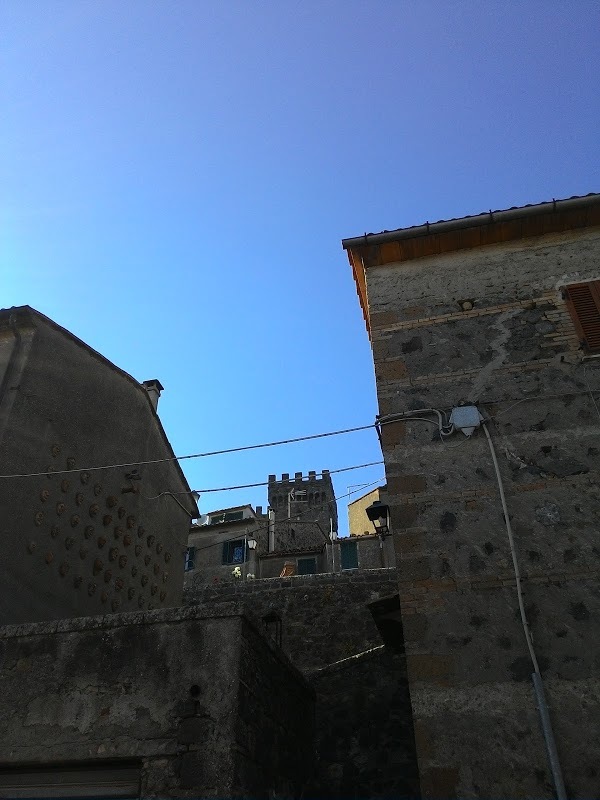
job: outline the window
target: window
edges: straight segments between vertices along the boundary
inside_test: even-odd
[[[575,327],[584,349],[591,354],[600,354],[600,281],[591,281],[591,282],[576,284],[564,288],[564,298],[574,323]]]
[[[195,560],[196,548],[192,546],[186,548],[185,559],[185,572],[190,571],[195,569]]]
[[[316,569],[316,558],[300,558],[297,563],[298,569],[298,575],[302,575],[315,574],[317,570]]]
[[[245,546],[245,539],[223,542],[222,561],[223,564],[239,564],[243,563],[245,559],[244,556],[247,555],[247,549]]]
[[[307,502],[308,498],[306,490],[292,490],[290,493],[290,499],[296,502]]]
[[[210,525],[219,524],[225,522],[229,522],[242,520],[244,517],[244,513],[242,509],[241,511],[229,512],[224,512],[214,515],[210,516]]]
[[[341,566],[342,570],[358,568],[357,541],[346,541],[340,540],[341,562]]]

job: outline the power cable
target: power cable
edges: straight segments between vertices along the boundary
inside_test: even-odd
[[[334,496],[331,500],[313,507],[302,513],[293,517],[288,517],[275,521],[279,523],[286,522],[294,522],[300,519],[300,517],[305,516],[310,513],[314,513],[316,509],[320,509],[332,502],[336,502],[357,493],[363,489],[381,482],[386,479],[384,475],[376,480],[363,485],[362,487],[338,496]],[[213,547],[220,546],[225,542],[222,540],[203,547],[196,547],[196,553]],[[269,531],[269,523],[265,526],[259,527],[253,530],[251,534],[256,534]],[[240,537],[238,536],[224,541],[235,541]],[[208,529],[212,526],[198,526],[197,530],[205,527]]]
[[[142,461],[106,465],[62,470],[46,470],[41,472],[0,475],[0,479],[40,477],[50,474],[55,475],[88,472],[109,469],[126,468],[202,458],[253,450],[341,435],[375,428],[377,424],[386,424],[381,422],[356,427],[281,440],[214,451]],[[254,484],[258,486],[263,484]]]
[[[23,473],[0,475],[0,479],[40,477],[50,474],[55,475],[70,474],[103,470],[143,466],[216,456],[289,444],[357,432],[374,428],[378,430],[382,425],[389,424],[406,419],[414,419],[432,424],[431,420],[421,418],[414,415],[426,413],[435,413],[439,419],[439,428],[441,436],[450,435],[451,431],[444,425],[442,413],[436,409],[418,409],[400,412],[377,419],[375,423],[338,430],[281,440],[200,453],[158,459],[62,470],[48,470],[31,473]],[[211,491],[220,491],[218,488]],[[251,488],[251,486],[239,488]],[[253,484],[257,486],[264,484]]]

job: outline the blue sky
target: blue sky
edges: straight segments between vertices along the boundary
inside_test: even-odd
[[[139,380],[158,377],[165,386],[159,412],[177,454],[225,448],[370,423],[377,412],[371,353],[341,238],[360,234],[598,190],[599,56],[600,4],[583,0],[572,2],[356,2],[344,0],[256,2],[4,1],[0,7],[0,105],[0,273],[3,307],[29,303],[75,333]],[[258,482],[272,473],[333,469],[380,459],[376,435],[371,431],[321,441],[183,463],[194,489]],[[266,491],[256,489],[202,496],[201,511],[248,502],[266,505]],[[341,475],[334,482],[338,494],[384,475],[380,466]]]

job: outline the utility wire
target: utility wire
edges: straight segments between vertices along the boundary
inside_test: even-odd
[[[385,423],[381,422],[361,426],[282,440],[200,453],[150,460],[62,470],[46,470],[41,472],[0,475],[0,479],[39,477],[49,474],[56,475],[96,471],[100,470],[143,466],[215,456],[295,443],[351,433],[370,429]],[[250,486],[259,486],[264,484],[255,484],[241,488],[250,488]],[[206,491],[221,491],[215,489]]]
[[[302,517],[326,506],[333,502],[336,502],[357,493],[363,489],[372,486],[385,480],[385,475],[376,480],[361,486],[361,488],[350,491],[345,494],[333,497],[331,500],[313,507],[293,517],[290,516],[279,520],[275,520],[276,524],[284,522],[294,522],[298,520]],[[218,541],[202,547],[196,547],[196,552],[200,552],[207,549],[218,546],[222,546],[225,541],[235,541],[239,538],[239,534],[231,539]],[[251,535],[269,531],[269,524],[265,525],[252,530]],[[191,530],[198,531],[204,528],[209,531],[212,526],[198,526]]]

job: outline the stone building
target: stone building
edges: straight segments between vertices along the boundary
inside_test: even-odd
[[[3,546],[0,635],[0,795],[5,798],[40,797],[134,798],[139,797],[300,797],[314,774],[314,689],[242,607],[182,606],[184,557],[190,521],[198,512],[156,413],[159,381],[139,383],[58,325],[27,306],[0,312],[0,454],[3,476],[0,480],[1,528]]]
[[[594,797],[600,793],[600,650],[596,639],[600,614],[598,525],[600,521],[600,415],[597,399],[600,383],[600,195],[590,195],[363,236],[344,240],[373,349],[388,494],[398,564],[401,612],[421,786],[424,797]]]
[[[0,535],[5,556],[2,560],[0,590],[0,623],[15,623],[180,605],[182,592],[183,561],[190,520],[198,511],[155,409],[161,388],[159,381],[138,382],[65,329],[28,306],[0,311],[0,459],[3,475],[0,481]],[[163,460],[151,465],[131,467],[125,465],[147,460]]]
[[[254,510],[249,504],[210,512],[190,529],[186,562],[185,585],[212,584],[250,576],[257,579],[278,577],[283,574],[296,575],[335,573],[352,569],[377,569],[395,566],[395,556],[389,540],[382,542],[372,531],[359,538],[353,535],[341,538],[337,536],[337,504],[329,470],[318,474],[312,470],[306,476],[297,472],[292,480],[285,472],[279,482],[274,474],[269,476],[267,513],[263,514],[261,505]],[[353,517],[357,520],[363,517],[370,526],[364,510],[368,504],[363,504]]]

